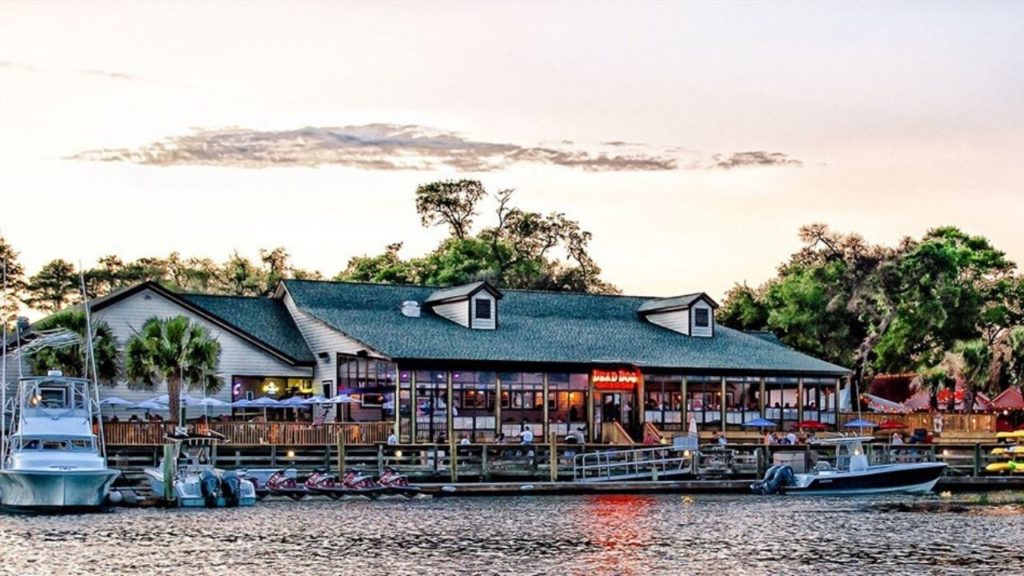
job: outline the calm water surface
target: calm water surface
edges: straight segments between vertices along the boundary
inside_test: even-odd
[[[845,499],[723,496],[582,496],[355,501],[260,502],[255,508],[227,510],[185,510],[121,509],[112,513],[71,516],[0,516],[0,574],[232,574],[244,575],[567,574],[605,575],[658,574],[827,574],[981,574],[1018,573],[1024,562],[1024,507],[1019,493],[985,497],[888,497]]]

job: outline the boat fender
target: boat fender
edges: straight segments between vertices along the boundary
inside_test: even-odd
[[[227,507],[236,507],[240,505],[241,499],[241,481],[237,474],[230,472],[226,472],[221,481],[221,492],[225,499]]]
[[[220,495],[220,481],[215,473],[210,470],[204,470],[201,474],[199,483],[201,494],[207,507],[216,507],[218,499]]]
[[[121,503],[124,499],[122,493],[119,491],[112,491],[107,494],[107,499],[110,504],[116,505]]]

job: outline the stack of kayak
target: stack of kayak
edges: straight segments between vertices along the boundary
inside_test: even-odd
[[[990,463],[985,468],[987,472],[998,473],[1024,474],[1024,429],[1013,432],[999,432],[996,438],[1006,444],[995,448],[990,452],[993,456],[998,457],[1000,461]]]

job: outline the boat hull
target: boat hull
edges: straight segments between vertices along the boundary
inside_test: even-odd
[[[98,508],[105,506],[111,485],[121,472],[110,469],[86,470],[7,470],[0,471],[0,503],[6,508],[49,510]]]
[[[200,490],[198,482],[187,479],[176,479],[174,485],[174,501],[177,506],[190,508],[207,507],[228,507],[230,504],[224,496],[218,496],[212,503],[207,501]],[[151,489],[157,497],[164,497],[164,482],[162,470],[157,468],[145,468],[144,472]],[[241,507],[255,506],[257,498],[257,493],[254,485],[250,480],[241,479],[240,484],[241,493],[237,505]]]
[[[932,490],[946,467],[945,463],[922,463],[916,464],[873,466],[864,471],[832,474],[797,474],[798,483],[784,487],[787,494],[830,495],[849,495],[891,493],[928,493]]]

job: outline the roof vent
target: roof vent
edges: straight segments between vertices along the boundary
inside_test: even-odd
[[[420,306],[417,301],[404,301],[401,306],[401,311],[404,316],[412,318],[416,318],[420,317],[421,313]]]

